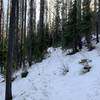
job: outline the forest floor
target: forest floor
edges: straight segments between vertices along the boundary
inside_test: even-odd
[[[28,76],[25,78],[21,78],[21,70],[15,73],[15,74],[17,77],[13,82],[12,84],[13,100],[100,100],[100,44],[97,44],[95,49],[91,51],[88,51],[85,49],[73,55],[66,55],[67,51],[64,52],[60,47],[58,48],[49,48],[48,51],[48,57],[41,62],[39,63],[33,64],[33,66],[28,70],[29,72]],[[2,76],[0,76],[0,100],[4,100],[5,88],[5,82]],[[90,71],[85,73],[84,70],[85,63],[86,63],[91,67]]]

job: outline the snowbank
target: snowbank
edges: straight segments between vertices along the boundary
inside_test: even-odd
[[[71,56],[69,55],[66,56],[64,52],[59,48],[53,49],[55,48],[49,48],[48,51],[50,53],[50,57],[44,60],[40,63],[35,64],[29,69],[29,73],[27,77],[22,79],[20,76],[12,83],[13,89],[13,100],[99,100],[100,98],[100,45],[99,43],[94,51],[88,52],[86,50],[82,50],[82,51],[76,54]],[[92,67],[90,71],[90,72],[82,74],[81,75],[81,70],[82,72],[84,66],[83,65],[79,63],[82,59],[87,59],[92,61],[88,64]],[[2,79],[0,75],[0,100],[4,100],[5,87],[5,83],[1,81]],[[65,74],[64,72],[65,70]]]

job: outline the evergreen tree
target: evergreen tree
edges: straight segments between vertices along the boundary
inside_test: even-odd
[[[38,27],[37,31],[38,30],[36,44],[37,44],[36,48],[37,50],[36,55],[37,53],[36,58],[37,56],[37,61],[41,61],[44,55],[45,49],[46,49],[45,46],[45,26],[44,21],[45,7],[45,0],[40,0],[40,8],[39,21],[37,27]]]
[[[2,26],[2,16],[3,10],[2,5],[3,7],[3,2],[4,1],[0,0],[0,41],[1,43],[2,33],[2,28],[1,30]]]
[[[62,45],[64,48],[64,42],[65,44],[64,38],[64,34],[66,31],[67,27],[67,23],[68,19],[67,20],[68,14],[67,16],[68,8],[67,1],[62,0],[62,6],[61,13],[62,21],[61,19],[62,25],[61,24],[62,28],[62,31],[61,29],[62,33]]]
[[[53,45],[56,45],[60,43],[61,41],[61,27],[60,23],[61,25],[60,14],[60,4],[61,4],[60,0],[56,0],[55,9],[55,14],[54,18],[55,16],[54,21],[55,21],[54,24],[53,39]]]
[[[14,47],[13,49],[14,43],[13,45],[14,40],[15,28],[15,20],[16,16],[15,18],[16,15],[15,14],[16,10],[17,0],[11,0],[11,8],[10,19],[9,32],[9,36],[8,40],[9,38],[8,43],[8,51],[7,60],[6,75],[6,88],[5,97],[6,95],[5,100],[12,100],[12,91],[11,78],[12,74],[13,60],[13,51]]]
[[[70,48],[68,47],[73,48],[73,53],[77,52],[78,50],[77,45],[78,47],[78,40],[77,27],[77,1],[75,0],[72,4],[71,8],[69,10],[68,20],[67,25],[67,29],[65,33],[64,32],[65,44],[67,48]]]
[[[91,32],[92,34],[92,23],[91,19],[92,17],[91,10],[90,6],[91,0],[84,0],[83,3],[83,19],[82,24],[83,28],[82,26],[83,29],[82,30],[86,39],[88,49],[91,50],[92,49],[92,45],[91,40],[92,36]]]
[[[82,39],[81,41],[82,37],[81,26],[82,19],[81,21],[82,16],[81,12],[82,13],[81,5],[82,3],[81,4],[82,0],[77,0],[77,33],[78,37],[77,35],[78,42],[78,46],[81,51],[82,47]]]
[[[34,33],[33,24],[34,26],[33,19],[33,13],[34,9],[33,11],[34,0],[30,0],[29,6],[30,4],[29,17],[29,24],[28,37],[28,42],[27,40],[28,44],[28,58],[29,66],[33,65],[32,64],[32,42],[34,37]]]
[[[2,57],[3,59],[2,51],[3,47],[2,49],[2,20],[3,8],[3,0],[0,0],[0,68],[2,73],[2,59],[3,61]]]

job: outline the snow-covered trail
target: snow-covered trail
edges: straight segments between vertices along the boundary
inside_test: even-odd
[[[51,48],[49,48],[48,51],[50,53],[50,57],[44,60],[40,63],[35,64],[29,69],[29,73],[27,77],[22,79],[20,76],[20,72],[17,73],[18,77],[13,83],[12,85],[13,87],[13,100],[99,100],[100,96],[100,57],[99,55],[100,45],[99,43],[94,51],[88,52],[85,50],[80,51],[82,52],[77,53],[74,55],[64,55],[67,54],[60,49],[62,48],[55,48],[57,49]],[[81,72],[83,67],[84,66],[78,63],[83,59],[88,59],[92,61],[89,63],[92,67],[91,71],[87,73],[82,75]],[[4,100],[5,87],[5,83],[1,81],[3,78],[0,76],[0,100]],[[69,72],[64,74],[63,75],[64,69],[65,67],[65,69],[69,68]]]

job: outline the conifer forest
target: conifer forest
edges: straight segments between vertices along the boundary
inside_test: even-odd
[[[0,0],[0,100],[100,100],[100,0]]]

